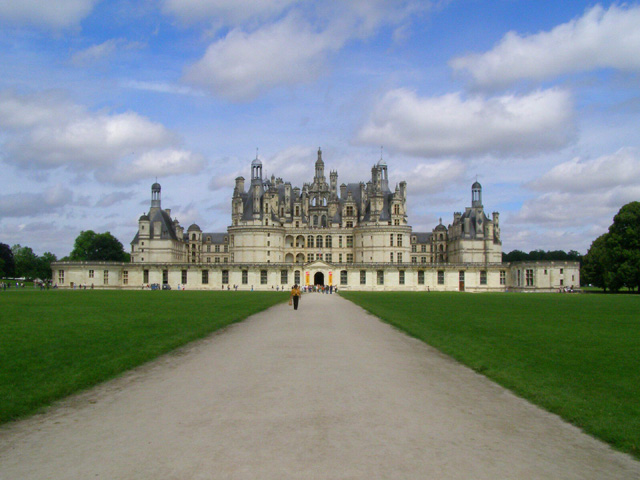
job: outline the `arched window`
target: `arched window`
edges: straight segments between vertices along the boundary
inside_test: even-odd
[[[317,248],[322,248],[323,246],[323,237],[320,235],[319,234],[316,238],[316,244]]]

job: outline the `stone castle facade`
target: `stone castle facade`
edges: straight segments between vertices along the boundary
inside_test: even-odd
[[[243,177],[236,178],[231,204],[231,223],[226,232],[204,232],[194,223],[185,231],[177,219],[171,217],[171,210],[161,207],[161,185],[152,184],[150,210],[138,220],[138,230],[131,244],[131,263],[111,264],[60,262],[54,265],[54,279],[60,287],[80,284],[111,288],[139,288],[143,285],[154,284],[193,289],[259,289],[290,288],[293,283],[305,285],[322,284],[357,290],[418,290],[495,291],[518,290],[548,291],[579,284],[579,265],[575,262],[541,262],[525,264],[503,264],[498,212],[486,216],[482,200],[482,186],[476,181],[471,188],[471,206],[453,214],[453,222],[446,227],[441,221],[431,232],[414,232],[408,222],[407,205],[407,182],[401,182],[390,190],[387,165],[382,159],[372,166],[369,181],[338,185],[338,171],[330,171],[327,183],[322,151],[318,150],[313,180],[300,188],[273,176],[269,179],[263,179],[261,160],[252,161],[250,182],[247,186]]]

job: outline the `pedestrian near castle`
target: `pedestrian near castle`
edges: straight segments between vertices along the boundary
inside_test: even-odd
[[[301,295],[300,287],[296,284],[293,285],[291,292],[291,297],[290,297],[293,303],[294,310],[298,309],[299,300]]]

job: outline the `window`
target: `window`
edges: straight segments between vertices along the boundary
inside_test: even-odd
[[[314,246],[314,237],[311,235],[310,234],[307,238],[307,248],[313,248]]]
[[[352,248],[353,246],[353,237],[352,235],[348,235],[347,237],[346,235],[346,247],[348,248]]]
[[[59,270],[58,273],[58,283],[60,284],[64,284],[64,270]]]
[[[361,270],[360,273],[360,284],[362,285],[366,285],[366,272],[365,270]]]
[[[346,259],[347,263],[353,263],[353,255],[352,253],[348,253],[347,255],[346,253]]]
[[[347,206],[346,209],[346,216],[353,216],[354,214],[354,210],[353,206]]]
[[[260,280],[263,285],[267,284],[267,270],[261,270],[261,278]]]
[[[94,270],[89,270],[89,278],[94,278]]]
[[[246,285],[247,283],[248,285],[248,271],[246,270],[242,270],[242,284]]]
[[[322,248],[323,246],[323,237],[320,235],[319,234],[316,238],[316,247],[318,248]]]
[[[343,285],[347,285],[347,272],[346,270],[342,270],[340,273],[340,284]]]
[[[128,271],[123,271],[123,285],[128,285]]]
[[[393,263],[394,261],[394,253],[392,252],[390,252],[390,262]]]
[[[441,270],[439,270],[437,274],[437,283],[440,285],[444,285],[445,281],[445,272]]]
[[[143,282],[144,284],[148,284],[149,282],[149,270],[145,270],[147,269],[143,270]]]
[[[104,270],[103,275],[103,281],[104,285],[108,285],[109,283],[109,272],[108,270]]]
[[[480,285],[487,285],[487,272],[485,271],[480,271]]]
[[[326,255],[325,253],[325,258],[326,262],[332,262],[332,255],[331,253],[327,253]]]
[[[341,234],[338,238],[339,242],[339,248],[342,248],[343,246],[343,238]]]
[[[397,237],[397,245],[398,247],[402,247],[403,243],[402,235],[400,234],[398,234]]]
[[[338,257],[338,263],[342,263],[343,261],[343,255],[341,252]]]
[[[215,253],[219,253],[220,251],[220,245],[215,245],[214,248]]]
[[[325,241],[326,248],[332,248],[332,236],[328,235],[327,234]]]
[[[403,261],[403,256],[401,252],[398,252],[397,255],[397,261],[398,263],[402,263]]]
[[[464,283],[465,279],[465,271],[461,270],[460,272],[459,270],[459,282]]]
[[[418,273],[418,284],[420,285],[424,285],[425,283],[425,273],[423,270],[419,270]]]
[[[288,284],[288,271],[286,270],[281,270],[281,284],[285,285]]]
[[[411,263],[417,263],[417,257],[413,256],[411,258]]]
[[[168,270],[163,270],[163,284],[168,284]]]
[[[207,263],[211,263],[211,257],[206,257],[206,261]]]
[[[405,272],[404,270],[400,270],[399,273],[399,283],[400,285],[404,285],[405,283]]]
[[[525,272],[525,285],[529,287],[534,286],[534,278],[533,269],[526,269]]]
[[[390,246],[394,246],[394,234],[390,234]]]
[[[560,274],[563,274],[564,273],[564,269],[562,267],[560,270]]]
[[[500,285],[506,285],[506,271],[502,270],[500,272]]]
[[[427,263],[427,258],[426,256],[422,256],[421,259],[421,263]]]
[[[426,253],[426,244],[422,244],[424,245],[421,245],[421,251],[422,253]]]
[[[346,224],[346,228],[353,228],[353,221],[347,221]]]
[[[209,271],[207,270],[202,270],[202,284],[208,284],[209,282]]]
[[[294,273],[294,283],[298,285],[300,285],[300,271],[296,270]]]
[[[323,261],[323,255],[324,254],[321,253],[317,254],[317,255],[316,259],[321,261],[322,259]]]
[[[187,270],[182,270],[181,281],[182,284],[187,284]]]
[[[215,257],[215,263],[220,263],[220,257]]]
[[[413,253],[417,253],[417,244],[416,246],[415,244],[411,246],[411,252]]]
[[[400,206],[396,204],[396,205],[393,206],[393,210],[394,214],[399,215],[400,213]]]
[[[377,273],[377,281],[378,285],[384,285],[384,271],[382,270],[378,270]]]
[[[227,270],[222,270],[222,284],[228,284],[229,282],[229,271]]]
[[[307,255],[307,261],[310,262],[314,261],[314,254],[311,253]]]

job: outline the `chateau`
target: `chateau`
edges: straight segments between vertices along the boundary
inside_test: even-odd
[[[131,243],[131,263],[59,262],[53,265],[54,282],[63,288],[81,284],[104,288],[140,288],[144,285],[154,284],[191,289],[261,289],[290,288],[294,283],[305,285],[330,285],[353,290],[506,291],[510,290],[549,291],[580,284],[578,262],[540,262],[503,264],[498,212],[486,216],[482,200],[482,186],[476,181],[471,187],[471,205],[462,212],[456,212],[450,225],[439,224],[430,232],[414,232],[407,220],[407,182],[401,181],[392,191],[389,185],[387,164],[381,159],[371,169],[370,180],[361,183],[338,184],[338,171],[330,171],[327,183],[322,152],[318,149],[313,180],[300,188],[273,176],[269,179],[263,178],[261,161],[257,158],[251,163],[250,183],[246,186],[244,177],[236,178],[231,203],[231,223],[226,232],[204,232],[194,223],[185,231],[177,219],[171,217],[171,210],[161,207],[161,185],[152,184],[150,210],[139,218],[137,232]]]

